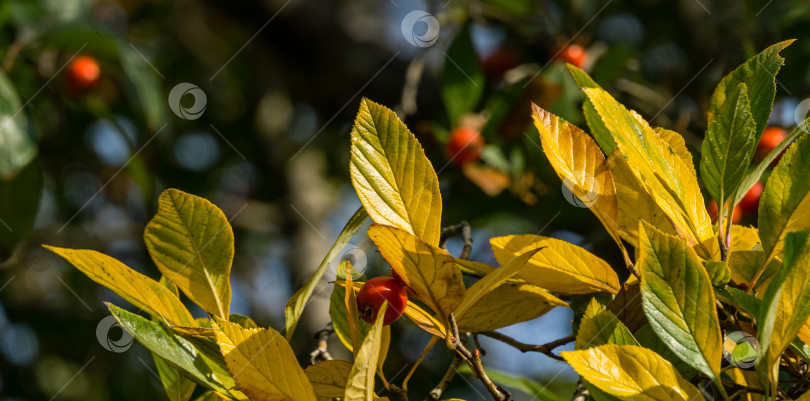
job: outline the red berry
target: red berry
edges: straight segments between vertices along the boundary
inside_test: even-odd
[[[756,149],[756,155],[757,160],[762,160],[785,139],[788,135],[786,131],[779,127],[771,126],[764,130]],[[781,155],[775,159],[774,162],[778,161]]]
[[[407,305],[407,293],[405,289],[397,280],[392,277],[377,277],[369,280],[361,287],[357,294],[357,303],[360,316],[367,322],[374,323],[377,317],[377,313],[384,302],[387,301],[388,305],[383,321],[383,325],[389,325],[398,319],[404,311]]]
[[[450,138],[446,145],[445,150],[446,156],[454,165],[461,166],[470,163],[475,162],[479,160],[485,143],[483,137],[477,131],[467,127],[460,127],[452,131]]]
[[[718,212],[718,208],[716,203],[713,199],[708,206],[708,212],[712,220],[716,221],[717,216]],[[734,207],[733,212],[732,223],[737,224],[741,221],[743,212],[739,205]]]
[[[101,69],[96,59],[91,56],[85,55],[80,55],[72,60],[68,68],[68,78],[69,82],[75,89],[84,90],[92,88],[98,81],[101,73]]]
[[[559,54],[559,58],[565,62],[572,64],[577,67],[581,68],[585,63],[586,57],[586,53],[583,48],[576,44],[572,44],[565,47]]]
[[[764,185],[760,182],[756,182],[749,190],[740,201],[738,205],[744,212],[755,213],[758,209],[759,201],[762,193],[764,189]]]

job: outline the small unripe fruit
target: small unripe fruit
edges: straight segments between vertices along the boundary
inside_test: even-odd
[[[360,315],[367,323],[375,323],[378,312],[384,302],[388,301],[388,306],[383,319],[383,325],[389,325],[397,320],[403,313],[407,305],[407,293],[405,289],[397,280],[392,277],[377,277],[369,280],[361,287],[357,294],[357,304]]]
[[[470,163],[475,162],[479,160],[485,143],[483,138],[478,131],[467,127],[460,127],[452,131],[445,148],[446,157],[455,165],[460,166]]]
[[[585,63],[586,57],[586,53],[584,49],[578,45],[573,44],[567,46],[563,48],[559,55],[560,59],[577,67],[581,68]]]
[[[68,77],[69,83],[74,89],[81,90],[86,90],[92,88],[99,80],[101,73],[100,67],[96,59],[91,56],[85,55],[80,55],[73,59],[68,67]]]
[[[764,185],[760,182],[758,182],[753,185],[740,201],[738,205],[744,212],[754,213],[758,210],[759,202],[762,193],[764,189]]]

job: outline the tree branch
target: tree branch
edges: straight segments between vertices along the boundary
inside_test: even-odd
[[[466,259],[470,256],[472,249],[471,227],[466,221],[462,221],[461,223],[443,228],[441,234],[439,246],[444,248],[446,242],[449,238],[461,233],[463,238],[464,244],[461,254],[459,256],[460,259]]]
[[[589,390],[585,387],[581,378],[578,382],[576,390],[571,400],[572,401],[586,401],[590,395]]]
[[[488,331],[486,332],[480,332],[479,334],[492,338],[507,344],[523,352],[536,352],[541,353],[553,359],[563,361],[563,358],[553,353],[553,349],[571,342],[576,339],[573,335],[541,345],[533,345],[520,342],[511,337],[495,331]]]
[[[448,321],[452,334],[449,339],[450,343],[453,347],[458,355],[468,364],[473,371],[475,375],[484,385],[496,401],[508,401],[511,395],[508,391],[497,385],[489,378],[480,360],[480,353],[476,348],[471,353],[459,339],[458,327],[452,313],[448,316]]]
[[[324,326],[325,327],[314,334],[314,338],[318,341],[318,347],[310,353],[311,361],[312,364],[322,361],[333,359],[327,348],[329,338],[335,331],[331,321]]]
[[[462,360],[461,356],[455,355],[451,363],[442,379],[436,387],[430,391],[429,395],[427,396],[426,401],[438,401],[443,393],[452,381]]]

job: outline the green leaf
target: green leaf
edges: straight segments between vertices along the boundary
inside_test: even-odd
[[[566,401],[568,400],[557,395],[545,385],[536,382],[530,379],[519,376],[492,368],[485,368],[488,377],[496,383],[500,385],[521,391],[536,398],[541,401]],[[463,374],[474,375],[474,373],[467,364],[463,364],[458,368],[458,372]]]
[[[166,103],[166,94],[161,87],[152,67],[127,41],[117,41],[122,67],[131,84],[128,93],[132,99],[132,103],[139,105],[149,127],[153,130],[167,120]]]
[[[742,180],[753,156],[756,146],[756,126],[750,111],[749,100],[745,83],[740,83],[736,88],[728,94],[728,98],[718,109],[716,118],[709,124],[702,146],[702,157],[700,163],[701,176],[711,196],[716,200],[718,205],[725,204],[728,199],[734,195]]]
[[[349,315],[347,311],[345,299],[346,297],[346,289],[343,285],[335,283],[330,298],[329,314],[335,331],[339,339],[348,350],[353,351],[351,332],[348,319]],[[364,338],[371,328],[370,324],[361,319],[356,319],[360,339]]]
[[[479,64],[478,58],[470,36],[469,25],[464,25],[459,31],[446,53],[441,78],[441,90],[442,98],[450,120],[451,126],[457,126],[460,118],[466,113],[474,111],[479,101],[484,88],[484,75]]]
[[[679,358],[713,380],[718,382],[722,355],[722,340],[711,281],[694,250],[682,239],[662,233],[642,221],[640,229],[639,259],[636,266],[641,276],[641,292],[644,312],[654,330]]]
[[[365,222],[368,216],[364,208],[360,207],[351,217],[342,230],[327,254],[317,269],[301,289],[298,290],[288,301],[285,308],[285,313],[286,337],[288,341],[291,339],[296,327],[312,293],[330,266],[333,266],[351,239]]]
[[[746,292],[733,287],[729,287],[725,289],[715,289],[716,297],[723,302],[731,305],[752,317],[757,318],[760,316],[761,300]]]
[[[344,399],[346,401],[374,401],[375,393],[375,373],[380,355],[380,350],[383,344],[382,336],[384,316],[389,304],[386,301],[381,307],[378,313],[377,319],[360,346],[355,355],[355,360],[348,378]]]
[[[745,84],[750,102],[750,111],[756,126],[754,143],[757,143],[769,119],[776,91],[776,84],[775,77],[785,60],[778,53],[795,40],[787,40],[771,46],[741,65],[722,79],[711,96],[708,107],[708,120],[711,124],[721,114],[725,103],[734,98],[734,92],[741,83]]]
[[[169,324],[184,326],[195,326],[194,320],[179,298],[163,285],[140,273],[128,267],[116,259],[92,250],[76,250],[42,245],[47,249],[62,257],[87,276],[94,281],[106,287],[138,308],[147,312],[151,315],[160,317]]]
[[[31,162],[12,178],[8,179],[0,178],[0,262],[9,256],[16,243],[31,231],[39,208],[43,185],[43,177],[38,162]],[[2,138],[2,129],[0,129],[0,138]],[[0,152],[2,152],[3,145],[0,145]],[[0,114],[0,119],[4,118]]]
[[[648,349],[632,345],[604,345],[598,347],[561,353],[564,359],[586,380],[603,391],[621,399],[645,401],[705,401],[699,390],[681,376],[670,363],[657,354]]]
[[[228,367],[238,386],[252,401],[285,400],[316,401],[314,390],[299,364],[293,351],[284,338],[276,331],[270,328],[245,329],[238,325],[215,317],[212,321],[212,327],[216,334],[216,341]]]
[[[108,308],[126,331],[133,335],[136,340],[148,349],[182,372],[187,377],[199,384],[220,393],[234,400],[248,400],[241,392],[231,389],[236,385],[231,375],[219,365],[199,351],[187,340],[173,334],[171,330],[164,325],[150,321],[142,317],[107,303]]]
[[[165,391],[170,401],[186,401],[190,399],[195,388],[195,383],[187,378],[163,359],[154,353],[152,354],[156,367],[156,369],[163,385]]]
[[[768,256],[766,261],[770,261],[781,252],[783,239],[788,232],[802,230],[810,227],[810,182],[807,178],[810,173],[810,142],[806,134],[797,139],[795,143],[789,147],[777,166],[773,170],[766,184],[760,200],[758,223],[760,239],[764,250]]]
[[[621,321],[611,312],[603,309],[596,299],[592,298],[586,309],[585,313],[580,323],[576,338],[575,347],[577,350],[609,344],[622,345],[639,345],[633,335]]]
[[[616,142],[600,116],[591,100],[586,98],[583,104],[583,113],[587,123],[595,140],[605,155],[610,155],[616,147]],[[582,88],[601,88],[585,71],[571,64],[566,64],[567,67],[577,84]]]
[[[17,92],[12,82],[4,72],[0,70],[0,180],[10,180],[22,169],[32,161],[37,153],[37,146],[29,134],[28,129],[28,122],[25,115],[22,111],[22,106]]]
[[[782,268],[769,285],[764,295],[759,316],[759,336],[761,356],[757,361],[757,370],[760,376],[771,382],[772,394],[775,389],[778,377],[779,365],[782,355],[808,320],[810,316],[810,230],[788,233],[785,239],[785,255]]]
[[[710,278],[712,285],[718,287],[722,287],[730,281],[731,277],[731,271],[727,262],[719,261],[704,260],[702,262]]]
[[[229,279],[234,253],[234,240],[232,228],[223,212],[208,200],[174,189],[169,189],[160,194],[157,215],[147,224],[144,235],[145,243],[152,259],[162,274],[172,281],[194,302],[204,310],[225,319],[229,316],[231,289]]]
[[[422,239],[429,245],[437,246],[440,240],[442,203],[437,177],[421,146],[413,135],[392,111],[367,99],[363,99],[351,135],[351,148],[350,171],[353,185],[361,202],[374,222],[399,228]]]

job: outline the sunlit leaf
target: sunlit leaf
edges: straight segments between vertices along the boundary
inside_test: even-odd
[[[106,287],[137,307],[154,316],[161,316],[168,324],[184,326],[195,326],[194,320],[179,298],[173,294],[161,284],[138,272],[128,267],[119,261],[111,257],[92,250],[78,250],[54,247],[45,245],[43,246],[61,256],[94,281]]]
[[[734,195],[743,179],[754,153],[756,145],[756,124],[751,114],[748,93],[745,83],[741,83],[729,91],[725,100],[716,111],[715,119],[709,124],[702,146],[702,157],[700,163],[701,176],[710,194],[719,204],[723,204]]]
[[[316,271],[312,274],[303,287],[298,290],[288,301],[285,308],[285,313],[286,337],[288,341],[291,339],[297,324],[300,319],[304,309],[307,304],[312,293],[330,267],[334,265],[341,253],[354,235],[366,221],[368,215],[363,207],[360,207],[349,220],[346,224]]]
[[[394,112],[367,99],[363,99],[351,135],[351,151],[350,170],[352,182],[361,202],[374,222],[396,227],[416,236],[432,246],[438,245],[441,232],[441,216],[442,204],[437,177],[421,146],[413,135],[397,117]]]
[[[229,316],[231,289],[229,280],[234,251],[233,231],[226,217],[222,211],[206,199],[185,193],[175,189],[168,189],[160,195],[158,203],[158,212],[146,226],[144,238],[148,251],[161,273],[177,285],[179,289],[204,310],[225,319]]]
[[[544,289],[533,285],[507,282],[499,286],[479,300],[458,323],[459,331],[477,332],[494,330],[514,324],[535,319],[543,315],[552,309],[559,306],[567,307],[566,303]]]
[[[490,242],[494,254],[499,263],[504,264],[514,257],[534,249],[545,247],[542,251],[534,255],[526,266],[517,275],[527,282],[549,290],[573,294],[582,294],[605,291],[616,294],[620,287],[618,277],[613,269],[604,261],[582,248],[568,242],[548,237],[529,235],[514,235],[491,238]]]
[[[604,155],[592,138],[575,126],[560,118],[532,104],[534,123],[539,132],[544,153],[559,177],[572,193],[597,216],[614,240],[624,252],[624,248],[617,224],[618,207],[614,183]]]
[[[683,239],[659,232],[650,226],[643,223],[640,232],[639,258],[636,266],[641,276],[641,290],[644,311],[653,329],[681,360],[689,364],[713,380],[718,380],[722,355],[722,340],[711,281],[699,258]]]
[[[768,260],[778,255],[783,247],[783,239],[788,232],[810,228],[810,182],[807,178],[810,173],[810,141],[806,134],[797,139],[795,143],[789,147],[778,164],[772,172],[766,184],[760,200],[758,218],[759,235]]]
[[[406,308],[403,314],[415,324],[430,334],[443,338],[446,336],[447,329],[443,323],[421,307],[409,300]]]
[[[810,230],[788,233],[785,240],[783,267],[769,285],[764,296],[759,316],[758,335],[761,356],[757,359],[757,370],[760,376],[771,382],[772,394],[778,378],[779,362],[783,354],[810,317]]]
[[[575,350],[584,349],[608,344],[623,345],[639,345],[635,338],[627,328],[612,312],[603,309],[596,299],[592,298],[579,325],[575,343]]]
[[[346,401],[373,401],[375,394],[375,374],[382,345],[382,333],[384,316],[388,306],[387,302],[381,306],[376,320],[371,329],[355,354],[355,360],[348,378],[343,399]]]
[[[413,291],[422,302],[442,317],[442,321],[462,303],[466,292],[461,273],[452,256],[444,250],[430,245],[418,238],[402,230],[393,227],[374,224],[369,229],[368,233],[369,237],[377,246],[382,256],[386,260],[402,279],[409,289]]]
[[[237,324],[214,318],[212,326],[216,334],[216,341],[228,367],[234,378],[237,386],[253,401],[272,400],[306,400],[315,401],[315,394],[312,386],[300,366],[293,351],[283,337],[271,328],[245,329]]]
[[[350,316],[346,306],[346,292],[345,285],[335,284],[330,299],[330,305],[329,314],[335,331],[338,337],[347,349],[353,352],[352,330],[349,323]],[[359,335],[357,338],[358,341],[365,337],[371,326],[363,320],[359,320],[355,309],[353,317],[356,321],[356,325]]]
[[[674,131],[659,127],[654,127],[654,130],[659,136],[683,162],[692,174],[697,177],[697,173],[694,164],[693,156],[687,147],[684,139],[682,135],[675,131]]]
[[[169,328],[135,314],[126,311],[108,303],[107,305],[110,311],[126,331],[133,335],[135,339],[145,347],[168,362],[172,366],[181,371],[189,378],[201,385],[223,394],[234,400],[247,400],[244,394],[234,389],[235,383],[231,374],[213,360],[197,349],[192,343],[185,339],[173,334]]]
[[[692,401],[705,400],[698,389],[681,377],[672,364],[648,349],[631,345],[603,345],[603,346],[582,350],[560,353],[574,370],[590,383],[606,393],[625,399],[644,401],[671,401],[675,400]]]
[[[352,364],[343,360],[326,360],[309,366],[303,371],[312,385],[318,401],[329,401],[334,398],[342,398],[344,394],[350,372],[352,368]]]
[[[157,371],[162,383],[166,394],[170,401],[186,401],[190,399],[195,388],[195,383],[187,378],[162,358],[153,353],[153,357]]]

